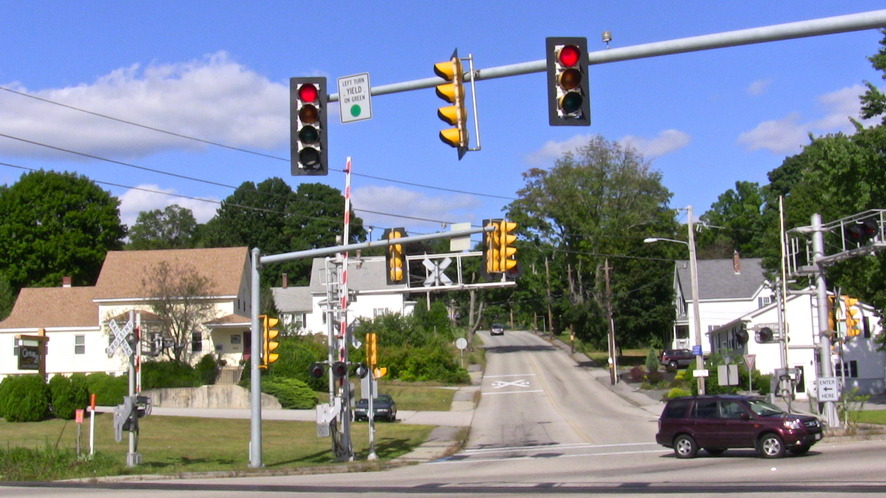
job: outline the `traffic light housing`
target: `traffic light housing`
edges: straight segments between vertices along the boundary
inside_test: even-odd
[[[436,93],[438,97],[446,101],[449,105],[439,108],[437,113],[439,118],[455,128],[442,129],[439,134],[441,140],[448,145],[457,148],[459,161],[467,151],[469,140],[467,124],[467,111],[465,101],[464,74],[463,67],[456,50],[455,50],[449,60],[435,64],[434,69],[435,74],[447,82],[436,86]]]
[[[484,265],[488,274],[509,272],[517,268],[516,254],[517,250],[513,245],[517,237],[512,232],[517,228],[517,224],[506,220],[483,220],[484,227],[491,225],[495,228],[490,232],[485,232],[486,246],[484,253]]]
[[[278,360],[279,354],[274,351],[279,347],[279,343],[276,339],[279,334],[277,327],[279,323],[279,319],[260,314],[259,318],[262,325],[262,348],[259,368],[267,369],[270,364]]]
[[[590,104],[587,39],[583,37],[548,37],[546,41],[546,57],[549,115],[549,125],[554,126],[590,126]]]
[[[878,234],[879,230],[879,225],[876,219],[872,218],[867,218],[867,219],[850,222],[844,225],[844,237],[850,242],[860,245],[865,244]]]
[[[846,296],[842,296],[844,307],[844,313],[846,329],[846,336],[851,337],[858,336],[861,332],[860,310],[857,306],[859,299]]]
[[[838,322],[836,314],[838,307],[836,304],[837,298],[833,295],[827,295],[827,310],[828,330],[834,333],[834,334],[838,334],[839,332],[837,324]]]
[[[386,255],[386,263],[387,267],[386,278],[389,285],[402,283],[405,275],[405,255],[403,249],[403,245],[399,243],[392,243],[387,246]],[[405,229],[401,227],[399,228],[386,229],[382,236],[383,239],[391,240],[401,238],[405,236]]]
[[[366,360],[369,368],[371,369],[375,367],[378,363],[377,354],[377,333],[366,333]]]
[[[291,174],[295,176],[305,175],[322,176],[328,175],[328,164],[327,141],[328,136],[327,115],[328,90],[325,77],[299,77],[290,79],[290,119],[291,151]]]

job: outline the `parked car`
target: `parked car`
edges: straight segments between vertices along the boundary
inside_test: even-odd
[[[706,395],[674,398],[668,401],[659,419],[659,428],[655,438],[657,443],[673,449],[677,458],[694,458],[700,448],[712,455],[718,455],[730,448],[754,448],[763,458],[781,458],[787,450],[796,455],[804,454],[823,437],[822,426],[816,417],[786,413],[778,407],[759,397],[732,395]]]
[[[392,422],[396,420],[397,412],[397,407],[395,402],[391,396],[386,394],[379,394],[373,400],[374,420],[384,420]],[[368,409],[369,401],[366,397],[356,401],[354,415],[355,420],[368,420]]]
[[[503,335],[504,333],[504,328],[502,325],[498,324],[494,324],[491,326],[490,333],[492,335]]]
[[[694,362],[696,357],[690,349],[669,349],[662,351],[660,358],[660,364],[664,365],[668,368],[674,370],[679,368],[688,366]]]

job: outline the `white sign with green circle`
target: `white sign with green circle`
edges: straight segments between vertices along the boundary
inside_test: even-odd
[[[368,72],[360,74],[338,78],[338,88],[340,115],[342,123],[346,123],[369,119],[371,118],[370,81]]]

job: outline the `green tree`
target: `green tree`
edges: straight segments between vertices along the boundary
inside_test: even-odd
[[[866,119],[882,116],[881,125],[886,125],[886,96],[876,86],[869,82],[865,82],[867,89],[864,95],[861,96],[861,118]],[[881,72],[881,78],[886,80],[886,30],[881,30],[885,37],[879,42],[881,47],[878,53],[868,58],[873,67]]]
[[[698,234],[697,241],[700,259],[729,258],[736,250],[744,257],[762,257],[764,244],[763,238],[765,224],[763,212],[765,205],[763,189],[757,183],[741,181],[737,181],[734,189],[730,189],[719,196],[717,201],[700,218],[701,224],[706,227]]]
[[[126,231],[120,220],[117,200],[86,177],[68,173],[47,172],[42,170],[24,174],[17,183],[6,189],[0,191],[0,240],[0,264],[10,285],[16,289],[28,286],[58,286],[64,276],[71,276],[75,285],[93,285],[96,280],[107,251],[121,249]]]
[[[164,249],[178,249],[195,247],[198,224],[191,210],[174,204],[166,207],[162,210],[158,209],[140,212],[135,223],[130,229],[128,247],[137,250]]]
[[[672,194],[661,184],[661,177],[635,149],[624,147],[595,136],[585,145],[564,155],[550,170],[533,169],[523,174],[526,184],[518,193],[519,198],[507,207],[509,218],[516,222],[524,239],[552,248],[549,267],[553,304],[562,320],[559,330],[569,327],[574,329],[578,337],[598,345],[605,344],[607,327],[604,310],[605,303],[603,269],[609,260],[613,314],[621,344],[631,345],[646,342],[670,326],[673,312],[670,305],[672,263],[643,256],[656,254],[642,242],[645,237],[669,235],[675,231],[674,213],[666,206]],[[536,289],[538,301],[547,298]],[[619,257],[628,254],[637,256]]]

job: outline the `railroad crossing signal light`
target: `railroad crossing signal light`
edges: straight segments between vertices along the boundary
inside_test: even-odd
[[[388,285],[401,283],[403,281],[405,272],[405,256],[403,250],[403,245],[399,243],[392,243],[387,246],[386,256],[387,272],[387,281]],[[396,228],[386,229],[381,238],[390,240],[405,237],[405,228]]]
[[[259,318],[262,325],[262,348],[259,368],[263,369],[267,369],[270,364],[278,360],[279,354],[274,352],[279,347],[279,343],[276,339],[279,334],[277,327],[279,323],[279,319],[260,314]]]
[[[377,333],[367,333],[366,338],[366,358],[369,369],[374,368],[377,364]]]
[[[587,39],[582,37],[548,37],[546,41],[546,55],[549,113],[549,125],[554,126],[590,126],[590,105]]]
[[[858,336],[861,332],[860,319],[860,311],[857,306],[858,302],[858,298],[852,298],[848,296],[843,296],[845,322],[846,326],[846,335],[850,337]]]
[[[335,379],[339,379],[345,376],[348,371],[348,367],[346,363],[340,361],[333,363],[330,369],[331,373]]]
[[[877,220],[873,218],[868,218],[863,220],[857,220],[849,223],[844,226],[844,237],[850,242],[860,245],[866,244],[869,240],[878,235],[879,227]]]
[[[328,98],[326,77],[299,77],[290,79],[290,118],[291,150],[291,174],[295,176],[305,175],[324,176],[328,174],[328,165],[327,142],[328,133],[327,120],[327,106]]]
[[[756,336],[756,342],[761,343],[770,343],[774,341],[775,337],[774,331],[769,327],[762,327],[757,331]]]
[[[311,377],[318,379],[322,377],[324,373],[324,368],[323,364],[319,362],[314,362],[309,368],[309,373]]]
[[[467,151],[469,139],[467,124],[467,111],[465,102],[464,71],[456,49],[449,60],[435,64],[434,69],[435,74],[447,82],[436,86],[436,95],[451,105],[440,107],[437,114],[439,118],[455,128],[440,130],[439,136],[443,142],[453,147],[457,148],[459,161]]]

